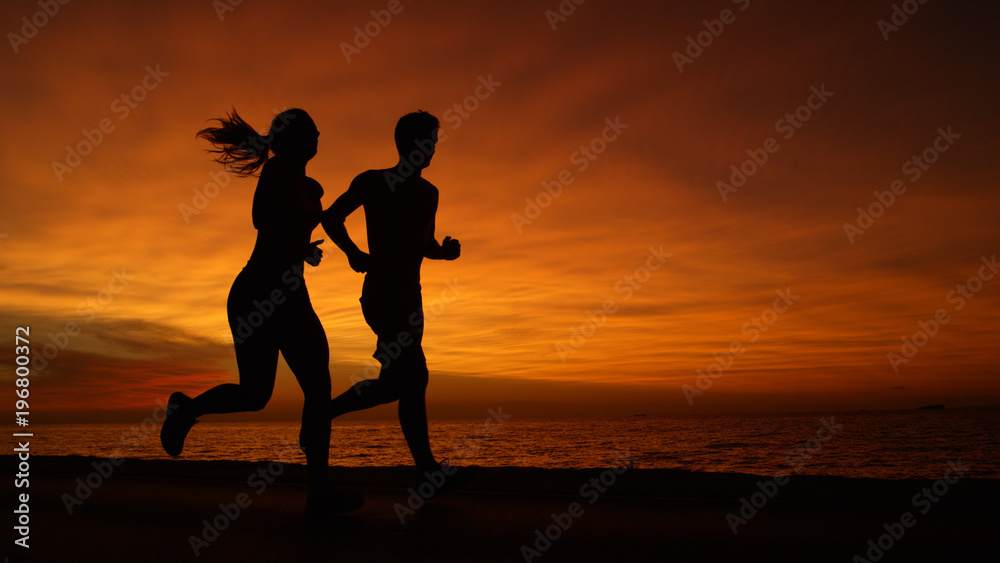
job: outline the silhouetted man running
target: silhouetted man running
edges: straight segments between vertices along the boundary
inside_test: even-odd
[[[394,137],[400,161],[392,169],[364,171],[353,180],[348,190],[323,214],[322,225],[332,239],[346,254],[352,269],[366,274],[360,301],[364,318],[377,336],[377,347],[374,357],[382,364],[378,379],[362,381],[331,401],[333,417],[397,400],[400,425],[416,464],[423,472],[435,472],[443,468],[433,457],[429,444],[425,402],[428,371],[421,345],[423,318],[420,279],[420,268],[423,258],[454,260],[460,256],[460,242],[447,236],[440,245],[435,238],[435,216],[438,204],[438,189],[420,175],[434,156],[439,120],[427,112],[421,111],[404,115],[397,124]],[[362,252],[351,239],[344,226],[345,218],[363,205],[365,210],[369,253]],[[445,475],[452,475],[456,468],[446,468]],[[449,486],[464,479],[449,479]]]

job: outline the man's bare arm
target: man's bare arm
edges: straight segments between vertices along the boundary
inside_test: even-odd
[[[429,235],[424,253],[424,257],[430,259],[443,259],[441,250],[441,246],[436,239],[434,230],[435,228],[434,220],[432,218]]]
[[[460,245],[459,241],[448,236],[446,236],[442,243],[438,243],[435,236],[435,221],[432,219],[429,236],[425,250],[424,256],[429,259],[437,259],[454,260],[460,256]],[[435,214],[436,212],[436,201],[435,203]]]
[[[352,268],[357,272],[367,272],[370,256],[359,248],[349,235],[344,224],[345,218],[362,205],[361,191],[356,178],[350,188],[335,201],[333,205],[321,214],[321,223],[324,229],[333,241],[346,255]]]

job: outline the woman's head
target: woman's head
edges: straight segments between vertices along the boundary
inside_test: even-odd
[[[251,126],[239,116],[235,109],[224,117],[214,120],[219,122],[219,126],[206,128],[198,132],[197,136],[204,138],[213,144],[215,148],[209,151],[218,155],[215,159],[233,172],[241,176],[255,175],[267,160],[271,152],[289,160],[303,164],[316,155],[319,132],[310,116],[303,110],[295,108],[283,111],[273,118],[270,129],[266,135],[261,135]]]
[[[283,111],[274,117],[267,137],[270,138],[270,149],[275,154],[291,160],[305,162],[315,156],[317,150],[319,133],[312,118],[303,110],[295,108]]]

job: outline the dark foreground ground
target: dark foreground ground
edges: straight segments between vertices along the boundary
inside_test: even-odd
[[[308,524],[302,516],[306,492],[303,467],[261,463],[126,460],[106,478],[107,460],[77,457],[31,457],[30,489],[6,488],[4,509],[10,531],[17,516],[15,493],[29,491],[30,550],[13,545],[17,531],[0,551],[10,561],[565,561],[769,561],[781,562],[876,561],[915,561],[956,562],[1000,560],[1000,481],[962,478],[939,498],[933,491],[933,480],[896,481],[797,476],[733,533],[726,514],[739,515],[741,498],[750,498],[764,478],[735,474],[716,474],[630,468],[619,475],[609,470],[549,470],[529,468],[480,468],[466,489],[420,506],[414,497],[407,507],[407,489],[416,483],[412,468],[332,468],[332,477],[344,487],[364,493],[368,503],[359,511],[322,524]],[[17,473],[12,456],[2,456],[9,476]],[[911,527],[893,526],[909,511]],[[883,526],[888,524],[900,537],[896,540]],[[926,486],[936,502],[920,493]],[[881,539],[885,554],[873,547]],[[556,540],[538,538],[547,531]]]

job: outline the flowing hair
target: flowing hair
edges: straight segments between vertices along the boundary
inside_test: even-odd
[[[219,127],[208,127],[197,132],[196,136],[208,140],[215,148],[207,151],[217,155],[214,160],[226,166],[228,170],[242,177],[257,175],[259,170],[269,158],[269,153],[273,152],[277,134],[281,132],[290,121],[305,111],[293,109],[282,112],[275,117],[271,125],[271,131],[266,135],[261,135],[236,112],[235,108],[224,117],[213,119],[219,123]]]

